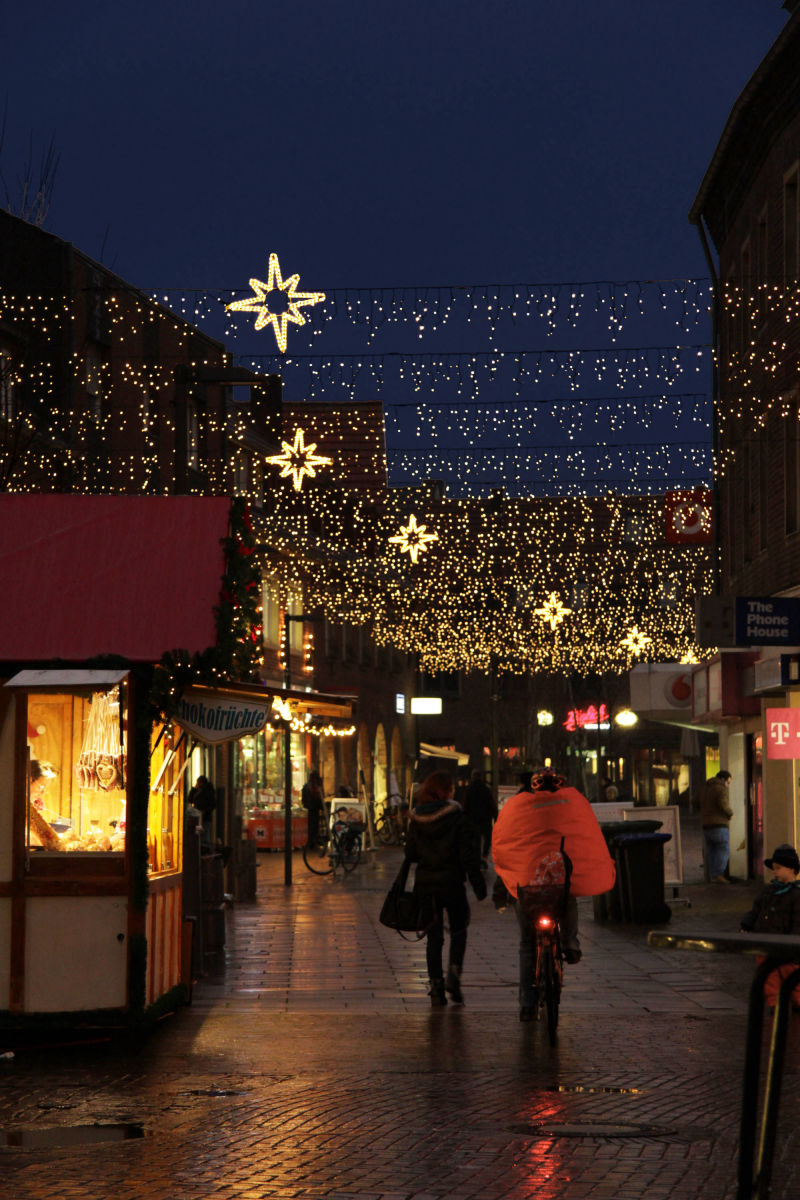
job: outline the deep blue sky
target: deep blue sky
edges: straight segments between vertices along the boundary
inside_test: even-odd
[[[686,216],[733,103],[788,18],[779,0],[575,0],[405,0],[352,0],[336,6],[317,0],[228,0],[142,0],[135,4],[80,0],[11,5],[7,0],[0,18],[0,92],[8,105],[6,142],[0,165],[11,189],[32,133],[37,150],[53,136],[61,159],[48,227],[144,290],[245,288],[250,275],[266,279],[268,252],[277,250],[284,274],[299,272],[301,289],[678,278],[707,275],[700,243]],[[352,331],[331,326],[323,345],[334,352],[355,347]],[[512,349],[543,345],[539,330],[527,328],[509,334]],[[665,332],[630,331],[630,345],[676,336],[668,321]],[[561,345],[596,345],[592,327],[562,337]],[[254,353],[275,346],[262,334],[233,348]],[[309,350],[311,341],[290,329],[290,351]],[[484,328],[475,332],[475,350],[488,346]],[[709,386],[707,378],[681,382],[683,389]],[[395,349],[414,346],[414,336],[395,338]],[[472,335],[452,328],[461,349]]]
[[[270,248],[311,287],[672,277],[705,274],[704,258],[686,216],[731,105],[787,19],[779,0],[518,0],[513,2],[348,0],[339,6],[316,0],[229,0],[141,0],[137,4],[47,0],[2,6],[1,88],[9,103],[4,172],[11,178],[30,131],[40,145],[53,134],[62,158],[49,228],[98,258],[106,236],[105,261],[140,287],[236,286],[254,272]]]

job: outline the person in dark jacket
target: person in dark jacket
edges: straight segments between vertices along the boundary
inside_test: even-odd
[[[485,782],[482,773],[478,770],[474,770],[461,802],[467,819],[473,827],[480,840],[481,866],[486,867],[491,846],[492,826],[497,816],[497,809],[491,790]]]
[[[307,782],[303,787],[301,793],[301,802],[308,814],[308,844],[312,846],[319,846],[324,826],[324,820],[325,814],[322,779],[317,771],[311,771]]]
[[[800,935],[800,859],[795,848],[788,844],[782,844],[777,847],[772,856],[764,861],[764,865],[774,873],[774,877],[757,896],[751,909],[740,921],[741,931],[771,934]],[[797,964],[785,964],[768,975],[764,985],[764,993],[769,1008],[774,1010],[781,981],[796,969]],[[800,1004],[800,985],[793,990],[792,999],[796,1008]]]
[[[480,867],[479,848],[461,808],[453,799],[454,785],[452,777],[445,772],[432,772],[420,786],[410,813],[405,851],[406,858],[417,864],[414,889],[426,910],[425,919],[436,918],[427,935],[426,955],[432,1007],[446,1006],[448,992],[455,1004],[463,1004],[461,980],[470,914],[465,885],[467,876],[478,900],[485,899],[487,889]],[[450,930],[449,958],[446,980],[443,973],[444,915]]]

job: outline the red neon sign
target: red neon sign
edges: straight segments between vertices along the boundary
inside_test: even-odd
[[[563,724],[568,731],[573,731],[577,729],[609,722],[609,713],[606,705],[602,702],[599,706],[591,705],[586,709],[574,709],[569,711],[567,719]]]

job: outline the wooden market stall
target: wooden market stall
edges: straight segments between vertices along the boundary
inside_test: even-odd
[[[0,925],[0,1024],[24,1024],[30,1020],[135,1023],[178,1001],[185,981],[186,945],[182,903],[183,829],[182,777],[190,745],[185,731],[171,721],[171,706],[181,688],[202,669],[220,679],[242,666],[220,641],[220,610],[235,634],[240,577],[248,562],[237,503],[220,498],[49,495],[0,495],[0,567],[5,584],[0,595]]]

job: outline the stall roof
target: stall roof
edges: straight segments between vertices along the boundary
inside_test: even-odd
[[[55,659],[78,663],[102,654],[115,654],[134,661],[157,661],[165,652],[179,647],[195,653],[216,643],[214,608],[218,603],[225,560],[221,541],[228,533],[230,505],[229,498],[47,495],[0,495],[0,662],[31,662]]]

